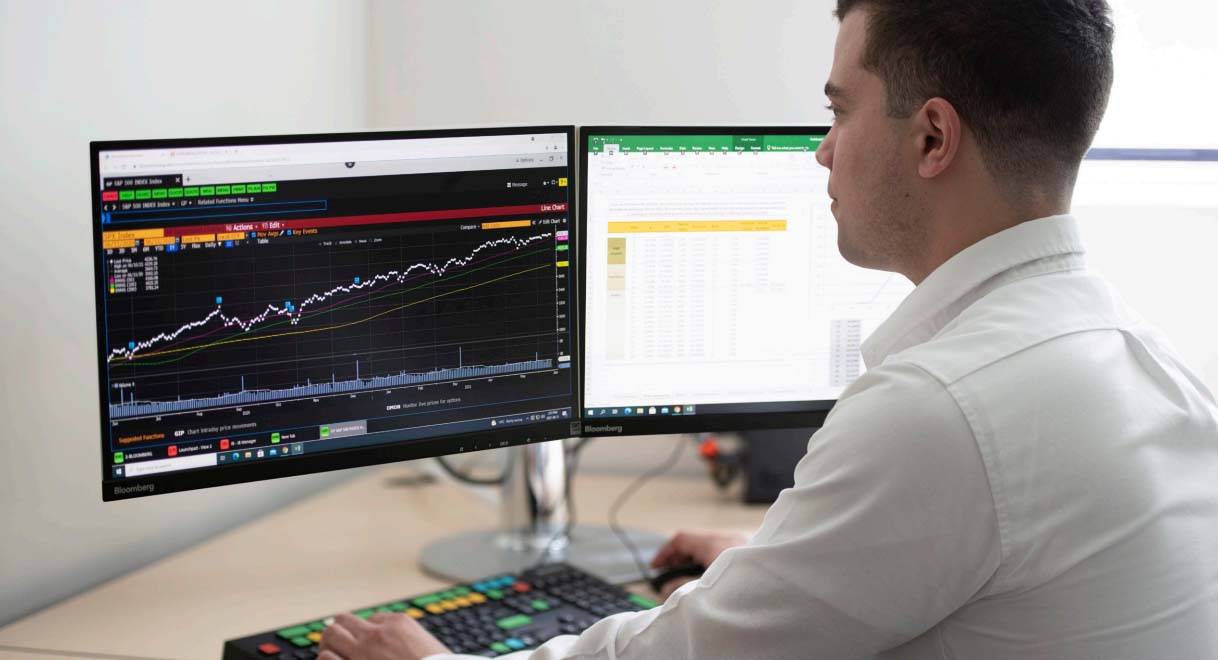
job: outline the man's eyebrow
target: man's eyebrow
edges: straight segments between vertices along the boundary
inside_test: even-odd
[[[826,97],[835,98],[845,98],[847,95],[844,89],[831,82],[826,82],[824,89],[824,93]]]

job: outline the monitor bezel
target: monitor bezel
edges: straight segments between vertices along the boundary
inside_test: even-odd
[[[571,368],[578,372],[573,391],[571,419],[509,428],[323,452],[282,459],[167,472],[142,477],[113,479],[107,433],[109,421],[105,364],[98,359],[99,438],[101,450],[101,489],[104,502],[257,481],[515,446],[578,436],[582,396],[581,332],[572,332]],[[102,243],[100,174],[99,157],[103,151],[142,149],[234,146],[490,136],[538,133],[565,133],[567,145],[567,168],[573,181],[578,182],[574,125],[521,126],[249,136],[95,141],[89,142],[91,216],[95,295],[95,327],[98,355],[106,354],[104,299],[104,267],[101,256]],[[570,302],[578,310],[582,291],[578,248],[569,267]],[[578,234],[578,194],[568,194],[568,231]]]
[[[585,437],[607,437],[706,432],[744,431],[748,430],[821,427],[836,400],[796,402],[805,408],[775,412],[755,412],[633,417],[588,417],[585,410],[581,409]],[[830,126],[595,126],[581,127],[579,133],[579,180],[578,211],[580,263],[586,263],[587,239],[587,214],[589,138],[598,136],[649,135],[828,135]],[[579,346],[586,346],[586,305],[580,304]],[[580,374],[581,397],[585,390],[587,360]],[[586,282],[581,282],[580,301],[586,298]]]

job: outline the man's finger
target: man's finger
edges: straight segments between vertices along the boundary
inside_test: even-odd
[[[390,621],[394,617],[400,617],[405,615],[393,612],[379,612],[370,616],[367,621],[371,623],[381,623]]]
[[[684,532],[679,532],[664,544],[657,552],[651,561],[651,567],[658,568],[673,563],[673,560],[689,554],[686,546],[689,544],[689,535]]]
[[[348,619],[353,618],[357,620],[359,624],[368,625],[364,621],[356,617],[342,618],[350,615],[340,615],[335,621],[323,631],[320,646],[320,650],[328,650],[344,657],[353,657],[357,649],[357,641],[355,635],[348,626],[354,627],[358,625]]]
[[[321,651],[316,660],[345,660],[345,659],[332,651],[328,650]]]

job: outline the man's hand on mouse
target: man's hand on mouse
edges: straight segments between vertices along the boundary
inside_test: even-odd
[[[661,547],[651,562],[651,567],[662,570],[685,564],[693,563],[707,567],[723,552],[732,547],[743,545],[748,542],[749,536],[742,533],[704,533],[683,531],[678,533]],[[698,578],[692,577],[683,577],[671,580],[664,585],[661,594],[665,599],[680,586]]]

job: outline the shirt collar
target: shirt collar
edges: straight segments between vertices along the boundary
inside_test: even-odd
[[[1037,274],[1083,267],[1083,248],[1075,219],[1068,214],[1024,222],[990,236],[962,250],[940,266],[915,288],[886,321],[862,344],[861,350],[867,369],[874,368],[890,355],[928,341],[961,312],[986,293],[1008,282]]]

